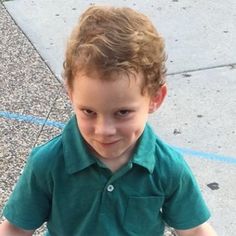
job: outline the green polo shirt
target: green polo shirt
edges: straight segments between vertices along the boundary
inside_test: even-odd
[[[4,216],[13,224],[21,228],[31,230],[39,227],[46,221],[48,230],[46,235],[55,236],[127,236],[131,235],[150,236],[162,236],[165,222],[176,229],[186,229],[194,227],[206,221],[210,215],[196,182],[189,168],[179,153],[161,141],[154,133],[151,128],[147,125],[137,144],[131,159],[126,165],[113,174],[108,168],[95,158],[89,150],[78,129],[75,117],[71,118],[61,134],[45,144],[34,149],[29,158],[22,174],[4,210]]]

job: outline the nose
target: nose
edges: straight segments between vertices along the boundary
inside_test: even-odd
[[[115,134],[116,132],[116,128],[114,123],[115,122],[111,120],[113,119],[105,118],[101,118],[98,120],[97,121],[95,125],[95,134],[99,136],[111,136]]]

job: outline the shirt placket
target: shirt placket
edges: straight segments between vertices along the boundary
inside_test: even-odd
[[[116,181],[128,172],[132,168],[132,164],[131,162],[119,170],[115,173],[111,174],[108,178],[108,176],[106,172],[107,180],[107,181],[104,186],[101,198],[100,213],[100,214],[104,214],[109,215],[109,211],[110,207],[109,203],[113,201],[112,200],[115,196],[119,195],[119,186],[117,185],[121,184],[120,181]],[[109,170],[105,170],[103,171],[107,171]]]

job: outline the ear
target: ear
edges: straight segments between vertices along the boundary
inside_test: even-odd
[[[149,106],[149,113],[153,113],[154,112],[160,107],[163,102],[165,97],[166,97],[167,91],[167,87],[165,83],[164,85],[162,85],[156,93],[157,94],[154,94],[151,98]]]

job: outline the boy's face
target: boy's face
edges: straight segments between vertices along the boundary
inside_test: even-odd
[[[69,90],[69,94],[76,116],[79,129],[83,137],[89,145],[98,158],[105,163],[109,163],[113,166],[117,165],[121,165],[127,162],[136,143],[143,131],[148,118],[148,114],[154,111],[159,107],[165,96],[166,92],[165,86],[161,88],[157,96],[151,98],[148,94],[142,95],[141,91],[142,75],[137,74],[135,78],[119,75],[118,79],[108,81],[97,78],[92,78],[98,75],[94,73],[94,75],[89,77],[83,74],[78,74],[74,79],[73,84],[73,88]]]

